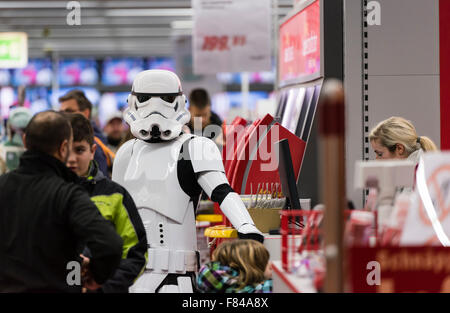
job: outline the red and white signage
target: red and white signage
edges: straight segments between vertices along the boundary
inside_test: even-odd
[[[444,245],[448,246],[450,243],[450,158],[450,152],[430,152],[423,155],[423,164],[419,165],[416,175],[417,177],[415,194],[415,198],[411,198],[411,204],[408,210],[400,241],[400,245],[408,246],[412,245],[416,246],[427,245],[439,246]]]
[[[383,247],[375,248],[353,247],[348,252],[348,257],[347,272],[348,270],[350,292],[359,293],[422,293],[426,292],[433,293],[450,293],[450,249],[443,247]]]
[[[271,63],[271,0],[229,0],[225,1],[209,0],[192,0],[192,6],[194,10],[193,48],[194,74],[213,74],[221,72],[268,71],[272,70]]]
[[[280,85],[284,85],[292,81],[297,82],[319,77],[321,68],[321,54],[320,9],[320,1],[317,0],[290,18],[281,25],[279,39],[279,77]]]

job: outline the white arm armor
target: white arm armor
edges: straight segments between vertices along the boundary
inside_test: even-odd
[[[247,209],[238,194],[234,192],[229,192],[220,205],[222,211],[230,221],[234,228],[241,233],[261,233],[255,226],[253,221]],[[199,184],[210,198],[215,188],[223,184],[228,184],[227,178],[223,172],[213,171],[206,172],[202,172],[197,180]]]
[[[194,172],[199,174],[198,183],[211,199],[216,188],[222,185],[227,185],[228,189],[232,190],[225,175],[223,164],[220,152],[215,143],[209,139],[204,137],[195,137],[189,143],[189,152]],[[256,228],[252,219],[240,197],[236,192],[228,192],[219,204],[222,211],[230,221],[234,228],[241,234],[258,234],[262,236],[261,232]]]

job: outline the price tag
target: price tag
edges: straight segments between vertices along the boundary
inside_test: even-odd
[[[230,0],[226,1],[204,0],[193,0],[194,17],[193,44],[194,74],[211,74],[223,72],[262,71],[271,70],[271,0]]]

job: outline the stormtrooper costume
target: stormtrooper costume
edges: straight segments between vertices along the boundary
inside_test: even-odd
[[[264,237],[257,228],[238,194],[233,191],[225,175],[220,151],[212,140],[207,138],[183,133],[182,128],[190,119],[190,113],[185,109],[186,98],[182,91],[180,80],[173,72],[161,70],[148,70],[138,74],[134,80],[131,93],[128,98],[128,107],[124,112],[124,118],[136,138],[125,143],[117,153],[113,167],[112,178],[128,190],[136,204],[145,227],[148,241],[148,261],[145,271],[130,289],[130,292],[194,292],[195,274],[199,266],[199,256],[197,250],[195,212],[202,190],[214,201],[218,202],[222,211],[238,232],[240,238],[256,239],[262,242]]]

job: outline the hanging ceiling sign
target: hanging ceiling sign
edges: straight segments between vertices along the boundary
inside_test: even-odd
[[[225,1],[211,0],[192,0],[192,6],[194,10],[193,46],[194,68],[194,74],[212,74],[221,72],[268,71],[272,70],[271,63],[271,0],[229,0]]]
[[[27,34],[22,32],[0,32],[0,68],[22,68],[26,66],[28,61],[28,53],[27,38]]]

